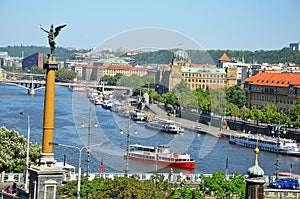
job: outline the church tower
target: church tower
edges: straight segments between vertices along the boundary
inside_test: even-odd
[[[171,72],[169,78],[169,90],[172,90],[175,86],[181,82],[182,78],[182,67],[191,67],[191,62],[189,57],[186,51],[180,50],[179,50],[174,53],[171,64]]]
[[[263,177],[264,175],[264,170],[259,166],[258,161],[258,155],[259,151],[258,146],[258,134],[257,136],[257,142],[255,150],[254,149],[255,154],[255,158],[254,165],[248,169],[247,174],[249,175],[247,179],[246,180],[246,195],[245,199],[263,199],[264,197],[264,188],[263,186],[265,182]]]

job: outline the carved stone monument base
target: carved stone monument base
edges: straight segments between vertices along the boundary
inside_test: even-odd
[[[44,199],[49,198],[53,199],[58,198],[57,193],[57,187],[62,185],[64,174],[65,171],[55,165],[54,154],[46,153],[42,153],[40,160],[40,165],[36,167],[33,167],[29,168],[29,172],[30,176],[29,181],[29,198],[32,199]]]

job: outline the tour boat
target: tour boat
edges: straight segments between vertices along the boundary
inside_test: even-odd
[[[258,148],[265,151],[277,153],[278,149],[278,153],[286,155],[296,156],[300,156],[300,148],[296,141],[292,139],[280,138],[276,138],[268,136],[257,136],[253,134],[239,133],[238,134],[232,135],[231,135],[229,139],[229,143],[234,144],[240,145],[241,146],[251,148],[255,148],[258,144]]]
[[[149,122],[146,124],[145,125],[146,128],[148,128],[164,132],[174,134],[183,133],[184,131],[184,130],[180,125],[175,123],[174,121],[170,120],[158,120],[160,121],[155,121]]]
[[[137,144],[133,144],[135,145],[130,145],[128,155],[129,158],[135,160],[152,163],[152,164],[156,164],[165,166],[176,167],[187,169],[194,169],[195,167],[195,162],[190,156],[188,153],[172,153],[170,150],[170,146],[166,145],[157,145],[156,147],[150,146],[145,146]],[[126,156],[128,154],[125,154],[125,158]]]

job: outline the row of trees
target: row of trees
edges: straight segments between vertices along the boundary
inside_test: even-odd
[[[253,120],[257,120],[266,123],[278,123],[279,117],[282,124],[291,125],[298,127],[300,126],[300,101],[299,99],[295,102],[288,115],[282,112],[277,112],[277,108],[275,104],[266,104],[262,109],[258,109],[254,106],[249,108],[246,107],[246,95],[244,90],[237,86],[219,89],[213,89],[205,91],[203,89],[199,88],[193,91],[189,88],[187,83],[183,81],[179,84],[175,86],[173,90],[161,95],[156,92],[154,88],[154,76],[149,76],[139,77],[134,75],[129,77],[125,76],[119,74],[113,78],[109,76],[102,78],[110,84],[113,83],[114,85],[127,86],[131,87],[133,90],[135,95],[138,95],[141,89],[142,95],[146,92],[148,93],[150,98],[167,104],[171,104],[176,107],[183,107],[197,109],[210,114],[212,112],[216,114],[242,118],[247,118]],[[113,79],[113,81],[109,80]]]
[[[153,198],[164,199],[168,198],[173,199],[190,199],[195,198],[200,199],[209,196],[214,196],[217,198],[244,198],[246,186],[245,185],[245,177],[236,173],[229,177],[224,174],[224,172],[216,172],[209,176],[200,175],[200,184],[195,188],[191,188],[191,185],[184,180],[180,184],[169,183],[169,181],[165,179],[163,175],[155,174],[148,180],[141,181],[137,175],[133,175],[129,178],[119,177],[112,179],[97,178],[90,181],[86,178],[83,178],[81,186],[81,197],[86,198],[117,198],[121,199],[130,198]],[[77,181],[72,181],[57,189],[61,198],[72,198],[76,197],[77,189]]]
[[[203,91],[200,87],[192,92],[187,86],[185,82],[178,85],[171,91],[167,93],[161,97],[156,98],[166,103],[172,104],[176,106],[188,107],[198,109],[202,111],[210,113],[211,112],[216,113],[220,115],[225,115],[234,117],[243,118],[260,121],[264,123],[278,123],[279,118],[281,123],[291,126],[300,127],[300,99],[297,99],[291,109],[289,114],[282,112],[277,112],[277,108],[275,104],[268,104],[266,103],[262,109],[257,109],[255,106],[248,108],[245,106],[246,102],[246,95],[244,91],[240,88],[236,86],[230,88],[224,89],[216,89],[207,91]]]

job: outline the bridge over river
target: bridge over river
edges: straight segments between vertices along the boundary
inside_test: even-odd
[[[6,84],[18,86],[22,88],[28,89],[27,90],[29,95],[34,95],[36,90],[40,89],[45,88],[46,82],[47,81],[41,80],[34,80],[33,78],[30,80],[0,80],[0,84]],[[129,87],[119,86],[103,85],[105,84],[99,85],[101,84],[84,83],[64,82],[55,82],[55,85],[58,86],[65,86],[71,88],[94,88],[98,90],[104,91],[105,90],[122,90],[127,92],[127,93],[131,92],[131,88]]]

